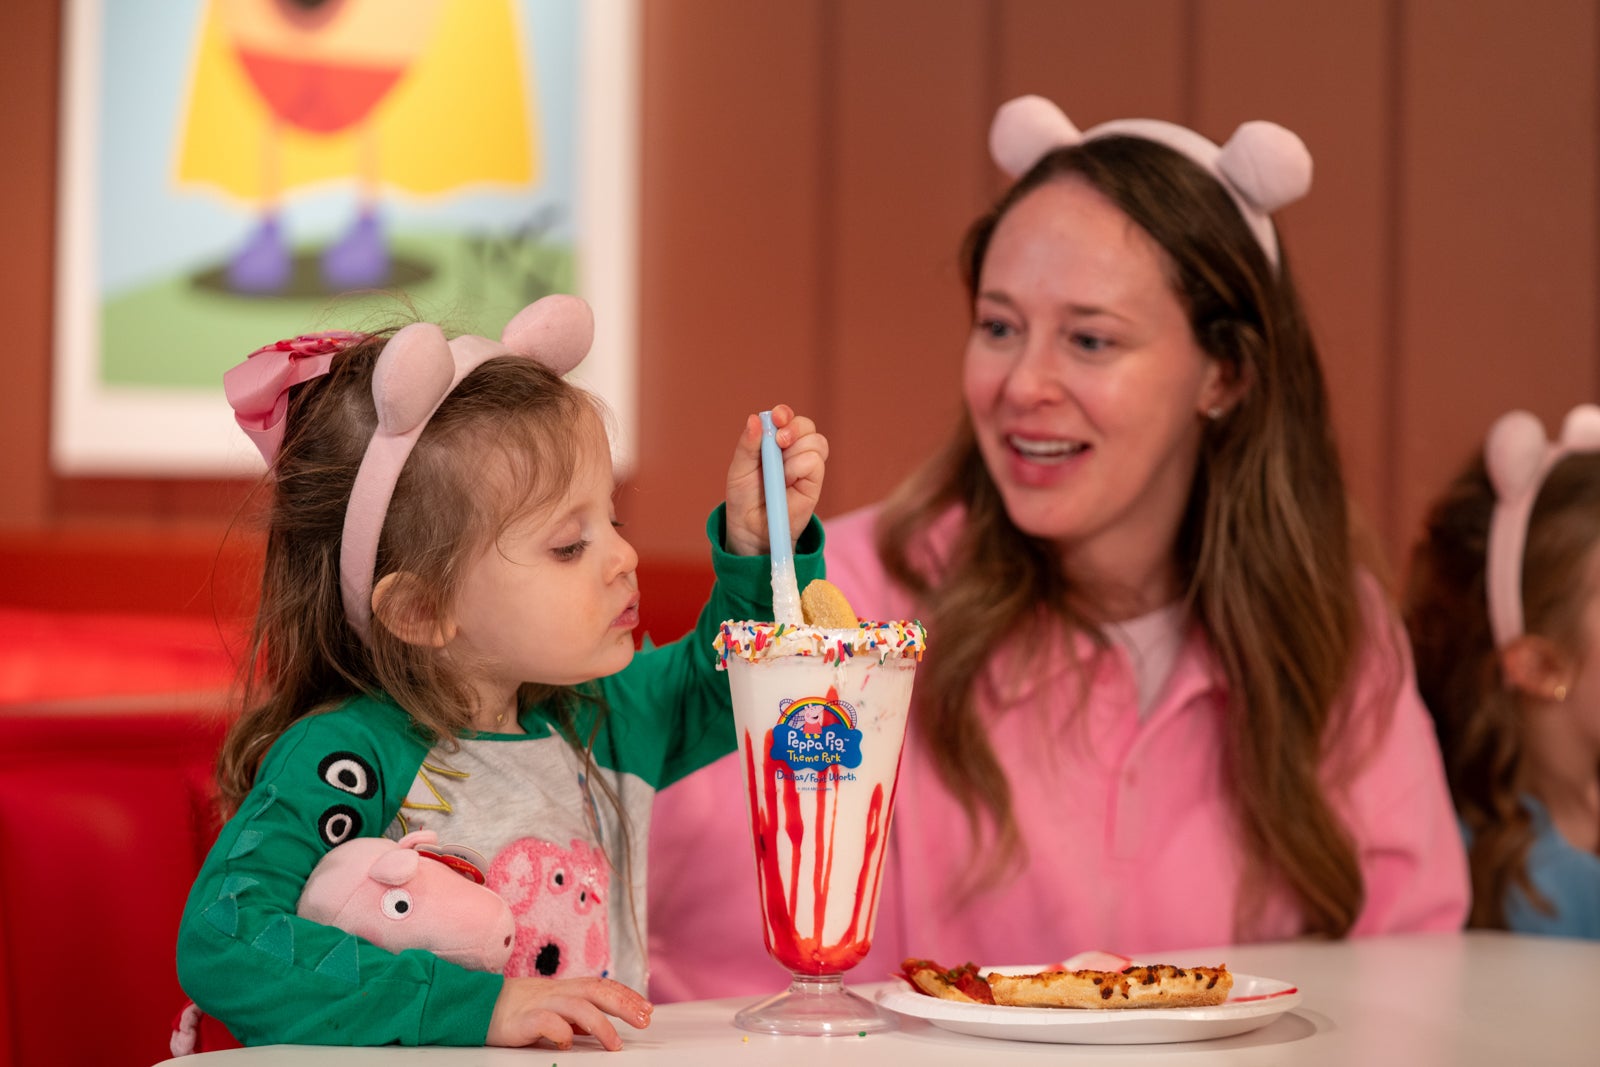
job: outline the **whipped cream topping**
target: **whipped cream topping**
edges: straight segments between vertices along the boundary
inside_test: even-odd
[[[761,621],[725,621],[713,644],[719,656],[718,667],[725,668],[728,656],[736,656],[752,662],[774,657],[795,656],[820,658],[824,662],[834,662],[861,656],[875,656],[880,663],[890,659],[910,657],[920,661],[926,646],[926,630],[918,620],[875,621],[862,620],[856,628],[839,629]]]

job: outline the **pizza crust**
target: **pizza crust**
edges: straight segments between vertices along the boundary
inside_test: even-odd
[[[1027,975],[1011,976],[994,973],[986,976],[996,1004],[1013,1006],[1103,1009],[1158,1008],[1214,1006],[1226,1002],[1234,981],[1226,966],[1181,968],[1172,965],[1131,966],[1121,971],[1050,971]]]

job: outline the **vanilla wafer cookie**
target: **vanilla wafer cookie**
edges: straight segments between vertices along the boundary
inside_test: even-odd
[[[815,579],[808,584],[801,595],[801,607],[805,623],[816,627],[838,629],[853,629],[859,625],[859,621],[847,599],[836,586],[824,579]]]

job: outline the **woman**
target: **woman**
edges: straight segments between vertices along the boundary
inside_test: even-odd
[[[859,973],[876,980],[910,954],[955,963],[1046,963],[1092,947],[1139,956],[1243,940],[1459,928],[1467,905],[1467,874],[1436,742],[1415,687],[1403,633],[1375,582],[1356,565],[1319,361],[1269,214],[1309,189],[1310,161],[1297,137],[1269,123],[1248,123],[1221,149],[1185,128],[1139,119],[1080,133],[1048,101],[1025,97],[1000,109],[990,138],[997,162],[1020,178],[968,233],[963,261],[974,314],[963,367],[964,415],[947,447],[882,505],[829,524],[829,574],[866,618],[921,617],[929,632],[902,769],[874,950]],[[652,847],[652,995],[658,999],[772,990],[781,976],[761,952],[736,769],[721,764],[663,794]]]

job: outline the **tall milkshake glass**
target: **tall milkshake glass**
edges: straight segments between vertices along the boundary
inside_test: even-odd
[[[734,1023],[745,1030],[782,1034],[856,1034],[894,1028],[893,1020],[843,985],[842,976],[870,950],[915,669],[925,646],[925,630],[916,622],[863,622],[852,630],[758,622],[726,622],[716,642],[728,674],[752,833],[766,949],[793,976],[788,989],[738,1012]]]

